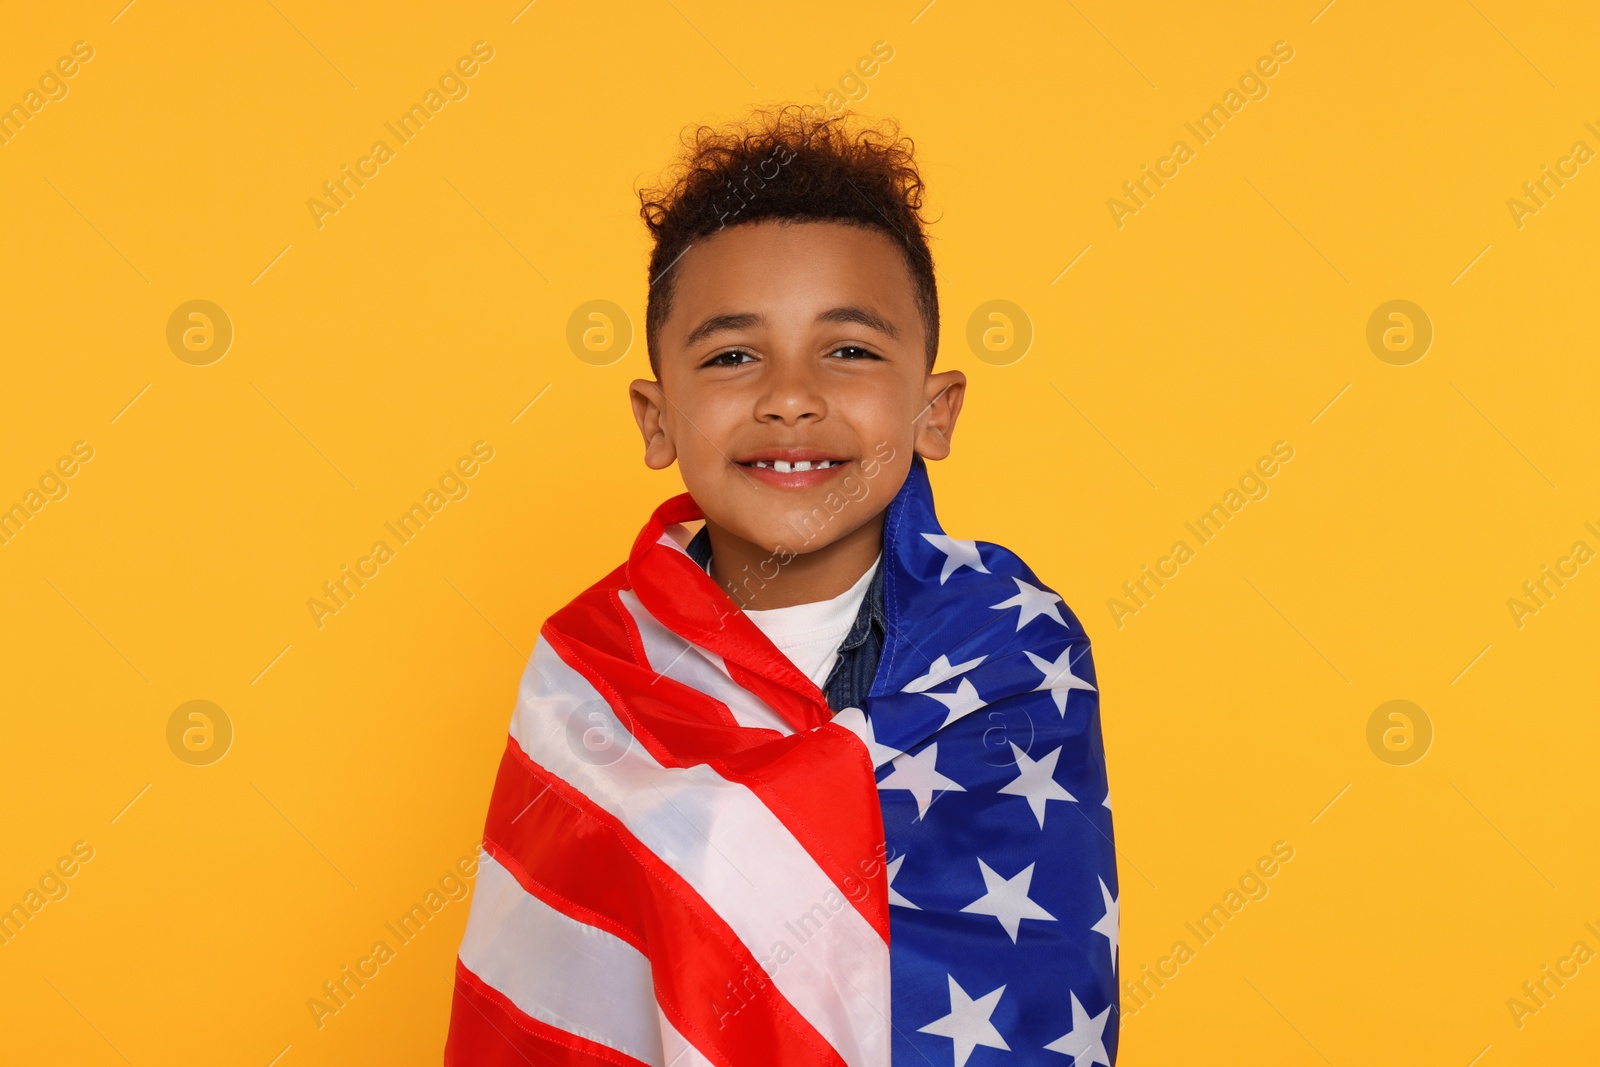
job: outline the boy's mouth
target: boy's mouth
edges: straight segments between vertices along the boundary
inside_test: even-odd
[[[771,449],[753,453],[735,461],[746,474],[767,484],[782,488],[808,488],[829,480],[850,462],[833,454],[813,449],[788,448],[784,449]]]

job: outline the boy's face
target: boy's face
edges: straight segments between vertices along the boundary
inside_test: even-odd
[[[764,220],[730,227],[697,242],[676,262],[672,309],[659,334],[659,381],[634,380],[629,395],[652,469],[678,462],[685,486],[712,524],[770,552],[808,553],[832,543],[879,517],[907,477],[914,451],[931,460],[947,456],[966,380],[960,371],[928,373],[923,324],[903,255],[889,237],[874,229],[832,222]],[[779,461],[810,461],[810,471],[781,471]]]

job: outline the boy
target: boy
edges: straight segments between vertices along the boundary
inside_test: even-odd
[[[851,1065],[1113,1064],[1117,1041],[1117,887],[1108,792],[1088,637],[1066,606],[1008,549],[946,536],[935,517],[925,461],[947,457],[966,386],[961,371],[932,372],[939,328],[935,278],[919,212],[922,188],[908,144],[791,106],[730,131],[697,130],[678,179],[640,199],[655,240],[645,330],[654,379],[632,381],[629,396],[651,468],[678,464],[687,491],[656,508],[624,563],[547,620],[526,674],[488,814],[480,872],[459,956],[447,1064]]]

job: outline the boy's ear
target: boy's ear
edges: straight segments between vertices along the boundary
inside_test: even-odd
[[[918,419],[913,444],[915,451],[926,459],[941,460],[949,456],[954,428],[964,399],[966,375],[958,369],[927,375],[925,383],[924,408]]]
[[[659,382],[646,379],[636,379],[629,384],[630,401],[635,419],[645,443],[645,463],[652,469],[665,469],[676,460],[676,450],[667,432],[663,416],[667,402]]]

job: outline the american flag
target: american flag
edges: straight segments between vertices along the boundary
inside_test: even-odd
[[[490,804],[477,883],[458,959],[446,1065],[839,1065],[858,1066],[1113,1065],[1117,1046],[1118,883],[1095,678],[1086,634],[1069,609],[1013,552],[993,543],[949,538],[938,524],[924,460],[917,458],[887,512],[884,539],[885,646],[865,707],[832,712],[822,695],[686,553],[667,528],[704,516],[687,493],[658,506],[622,564],[546,621],[526,670]]]

